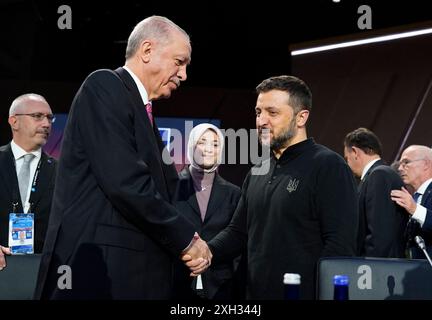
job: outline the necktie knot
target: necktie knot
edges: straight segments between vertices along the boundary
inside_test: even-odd
[[[153,119],[152,110],[152,106],[151,102],[150,102],[146,104],[146,110],[151,124],[153,127]]]
[[[34,155],[32,154],[26,154],[23,156],[24,162],[24,163],[28,163],[33,159]]]

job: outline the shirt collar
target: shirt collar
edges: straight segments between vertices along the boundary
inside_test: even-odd
[[[424,194],[427,188],[432,181],[432,178],[431,178],[427,180],[416,190],[416,192],[421,194],[422,195]]]
[[[376,158],[378,159],[371,160],[364,168],[361,176],[361,180],[363,180],[366,174],[369,170],[377,161],[381,160],[381,158]]]
[[[148,95],[144,86],[137,76],[133,73],[133,71],[126,66],[123,66],[124,69],[130,74],[138,88],[140,95],[143,101],[144,105],[146,105],[150,102],[148,98]]]
[[[307,150],[311,148],[315,145],[315,142],[313,138],[307,138],[307,139],[295,144],[290,146],[286,149],[284,151],[280,157],[279,159],[276,159],[273,152],[271,152],[271,158],[281,163],[283,163],[291,160],[302,154]]]
[[[14,155],[15,161],[19,159],[25,155],[29,153],[29,152],[27,152],[22,148],[19,146],[12,140],[11,143],[11,147],[13,155]],[[40,148],[36,150],[31,152],[30,153],[33,154],[38,160],[41,156],[42,151],[41,148]]]

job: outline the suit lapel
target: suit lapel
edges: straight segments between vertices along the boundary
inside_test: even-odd
[[[150,137],[154,137],[149,140],[153,148],[160,155],[155,157],[158,162],[158,166],[163,179],[164,179],[164,185],[159,187],[166,189],[164,191],[169,201],[172,201],[172,197],[175,191],[177,180],[177,173],[172,165],[163,165],[161,156],[164,145],[161,139],[159,131],[156,125],[152,126],[148,117],[144,103],[134,80],[127,70],[121,67],[115,70],[126,87],[129,91],[133,104],[139,108],[138,114],[144,119],[143,121],[146,133]]]
[[[130,74],[123,68],[121,67],[115,70],[115,71],[119,76],[126,87],[129,91],[134,105],[140,109],[140,113],[144,116],[144,121],[146,129],[147,130],[154,135],[156,132],[152,126],[148,117],[147,112],[145,106],[138,89],[135,82]]]
[[[180,185],[181,199],[187,199],[186,201],[188,204],[193,210],[201,220],[201,215],[199,207],[195,193],[195,190],[193,184],[193,180],[189,171],[189,167],[186,167],[180,174],[181,178],[182,177]]]
[[[223,183],[222,178],[221,179],[217,173],[216,173],[213,184],[207,209],[206,213],[205,220],[206,221],[211,218],[211,216],[215,213],[222,203],[224,203],[224,195],[225,197],[222,181]]]
[[[10,144],[0,147],[0,162],[2,169],[0,172],[0,179],[4,184],[5,188],[9,194],[9,199],[11,199],[11,203],[10,205],[12,209],[12,202],[17,202],[18,204],[16,209],[19,213],[23,211],[21,202],[19,198],[18,181],[15,165],[14,158]]]
[[[432,181],[428,186],[426,190],[425,191],[424,195],[422,196],[421,205],[425,206],[426,208],[425,204],[428,204],[432,202]]]
[[[36,185],[31,192],[30,203],[32,203],[32,208],[37,207],[38,203],[41,199],[47,189],[49,188],[55,169],[54,161],[43,152],[42,153],[41,157],[40,172],[38,173],[38,177]]]

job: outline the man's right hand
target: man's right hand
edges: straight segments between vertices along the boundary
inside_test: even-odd
[[[205,241],[198,237],[195,240],[192,246],[188,250],[183,252],[182,257],[182,261],[188,266],[191,271],[191,276],[196,276],[200,274],[206,270],[211,264],[212,254]]]
[[[11,255],[11,253],[10,248],[6,247],[0,246],[0,271],[4,269],[6,266],[6,260],[5,255]]]

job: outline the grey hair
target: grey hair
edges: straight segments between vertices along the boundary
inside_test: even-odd
[[[44,97],[38,94],[30,93],[26,94],[24,94],[19,96],[13,101],[9,110],[9,116],[11,116],[24,111],[21,111],[25,108],[26,104],[29,100],[34,100],[44,102],[48,104],[48,103]]]
[[[414,148],[415,146],[417,152],[423,157],[429,161],[432,161],[432,149],[426,146],[422,145],[414,145]]]
[[[143,20],[136,25],[130,35],[128,39],[127,47],[125,56],[126,60],[132,57],[137,51],[142,42],[147,39],[156,39],[164,44],[168,43],[170,37],[173,30],[176,30],[184,34],[186,38],[190,41],[189,36],[185,31],[173,22],[166,17],[158,16],[152,16]]]

